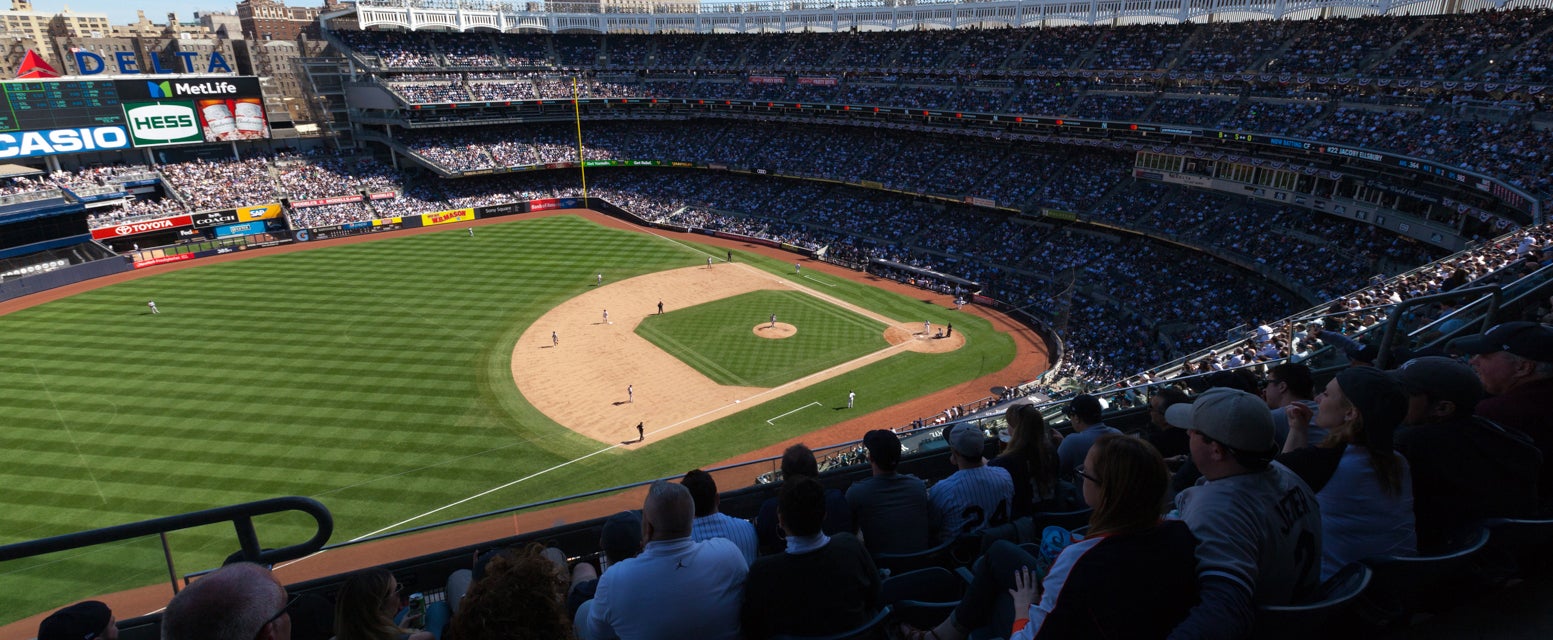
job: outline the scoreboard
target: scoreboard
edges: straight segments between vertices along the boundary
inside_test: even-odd
[[[110,80],[87,81],[18,81],[6,82],[2,84],[4,104],[0,109],[0,132],[10,131],[43,130],[105,125],[122,125],[126,121],[115,82]]]
[[[0,159],[157,146],[263,139],[271,136],[259,80],[252,76],[145,75],[107,79],[61,79],[0,81]]]

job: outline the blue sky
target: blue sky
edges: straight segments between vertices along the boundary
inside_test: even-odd
[[[235,13],[236,0],[196,0],[192,2],[182,2],[175,0],[34,0],[33,6],[36,11],[51,13],[62,11],[67,5],[73,12],[107,14],[111,23],[117,25],[130,24],[136,21],[136,10],[143,10],[150,21],[161,24],[166,23],[166,14],[170,11],[176,12],[179,21],[192,21],[194,11],[224,12]],[[286,2],[287,5],[305,6],[320,5],[320,1],[313,3]],[[9,8],[11,3],[1,1],[0,7]]]

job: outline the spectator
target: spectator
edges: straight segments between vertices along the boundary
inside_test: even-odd
[[[1301,404],[1314,414],[1318,408],[1313,391],[1314,381],[1309,367],[1301,363],[1285,362],[1271,368],[1262,383],[1262,396],[1271,410],[1276,439],[1280,445],[1286,441],[1289,430],[1289,422],[1286,407],[1291,404]],[[1318,442],[1326,437],[1326,431],[1312,424],[1308,433],[1309,441]]]
[[[396,614],[406,605],[401,583],[386,569],[379,567],[357,571],[345,579],[336,597],[335,622],[335,640],[434,640],[435,636],[429,632],[412,630],[395,623]],[[425,619],[414,619],[422,614],[411,611],[402,622],[406,625],[424,624]]]
[[[1483,333],[1464,337],[1450,342],[1451,349],[1472,355],[1470,362],[1490,397],[1477,404],[1477,415],[1528,435],[1541,451],[1544,463],[1538,488],[1539,498],[1546,503],[1553,497],[1553,464],[1546,463],[1553,458],[1553,411],[1548,411],[1548,399],[1553,396],[1553,328],[1533,322],[1518,321],[1500,324]]]
[[[1192,459],[1204,477],[1175,497],[1176,515],[1187,524],[1198,541],[1197,553],[1200,602],[1171,634],[1172,638],[1241,638],[1250,636],[1256,606],[1290,604],[1313,593],[1319,583],[1322,529],[1318,503],[1307,485],[1289,469],[1272,461],[1277,450],[1271,418],[1264,401],[1253,394],[1226,388],[1211,388],[1190,404],[1177,404],[1166,410],[1169,423],[1188,428]]]
[[[762,553],[775,553],[785,548],[785,539],[778,526],[778,498],[772,497],[763,502],[757,516],[755,525]],[[812,450],[802,444],[794,444],[784,451],[780,469],[783,480],[799,476],[819,478],[819,465]],[[823,529],[827,535],[854,530],[845,496],[840,490],[828,489],[826,493],[826,515]]]
[[[932,515],[938,526],[938,539],[944,541],[953,540],[959,536],[976,533],[990,526],[1002,525],[1009,521],[1010,506],[1014,493],[1013,480],[1006,470],[986,465],[983,455],[987,435],[979,427],[966,421],[949,427],[945,438],[949,445],[951,461],[958,470],[933,486],[929,493]]]
[[[879,573],[868,553],[854,535],[844,532],[829,537],[822,532],[826,500],[824,487],[814,478],[801,476],[785,481],[779,499],[780,522],[788,541],[786,552],[761,557],[750,569],[742,609],[742,625],[745,637],[758,640],[777,634],[815,636],[842,632],[860,625],[872,618],[879,610],[880,584]]]
[[[1311,416],[1303,404],[1289,410],[1290,433],[1279,461],[1300,476],[1316,494],[1321,513],[1323,546],[1322,579],[1327,579],[1348,563],[1373,555],[1412,556],[1417,553],[1411,475],[1406,458],[1394,452],[1393,432],[1408,412],[1409,397],[1387,373],[1370,366],[1354,366],[1337,373],[1320,396],[1314,421],[1329,432],[1322,442],[1305,447]]]
[[[552,560],[543,555],[543,547],[536,544],[516,553],[498,555],[491,560],[482,578],[474,583],[462,600],[461,607],[451,621],[449,636],[461,640],[546,640],[571,637],[571,622],[564,603],[567,591],[567,580]]]
[[[642,549],[642,520],[638,511],[623,511],[609,517],[601,528],[599,547],[601,551],[597,570],[588,562],[579,562],[574,565],[571,584],[567,599],[568,613],[574,618],[574,627],[581,627],[586,618],[577,617],[581,605],[593,598],[596,592],[599,574],[616,564],[639,555]]]
[[[198,579],[174,596],[163,613],[161,638],[167,640],[290,640],[291,632],[286,591],[267,568],[253,563],[241,562],[227,565]]]
[[[747,563],[753,563],[756,555],[757,539],[753,525],[745,520],[719,513],[719,496],[714,479],[705,471],[697,469],[687,473],[681,482],[690,492],[695,505],[695,517],[692,527],[692,540],[699,541],[715,538],[726,538],[735,543],[744,555]]]
[[[1178,462],[1183,460],[1189,453],[1188,438],[1185,430],[1172,426],[1165,418],[1166,412],[1170,406],[1183,403],[1190,403],[1191,399],[1185,392],[1173,387],[1165,387],[1154,393],[1149,399],[1149,426],[1146,431],[1146,439],[1150,441],[1168,462],[1179,457]]]
[[[1063,411],[1071,418],[1073,433],[1063,439],[1058,451],[1060,459],[1060,476],[1072,479],[1074,468],[1081,464],[1090,446],[1103,435],[1112,434],[1121,434],[1119,430],[1104,424],[1102,417],[1102,409],[1099,399],[1087,394],[1080,394],[1072,399]]]
[[[643,533],[647,542],[641,554],[606,569],[599,580],[595,597],[577,613],[587,621],[575,631],[585,640],[660,638],[674,637],[736,640],[740,637],[739,614],[748,566],[734,543],[720,537],[697,543],[691,537],[694,504],[688,490],[675,483],[659,482],[652,485],[643,507]]]
[[[1446,357],[1425,357],[1409,360],[1391,374],[1409,395],[1409,408],[1396,439],[1398,450],[1406,456],[1411,470],[1419,553],[1432,556],[1449,551],[1482,520],[1490,517],[1535,518],[1538,508],[1537,485],[1542,459],[1529,437],[1472,415],[1483,394],[1481,382],[1468,365]]]
[[[1010,509],[1010,519],[1024,518],[1036,512],[1066,510],[1066,496],[1059,493],[1057,442],[1039,410],[1032,404],[1021,402],[1009,408],[1005,414],[1008,425],[1008,446],[1002,454],[989,462],[989,466],[1000,468],[1008,472],[1014,483],[1013,498]]]
[[[1160,638],[1182,619],[1197,601],[1197,562],[1193,552],[1196,542],[1185,523],[1161,520],[1160,514],[1170,475],[1157,451],[1143,440],[1120,435],[1106,435],[1089,449],[1079,477],[1090,504],[1095,505],[1084,538],[1062,549],[1044,576],[1030,568],[1040,566],[1036,558],[1008,541],[997,541],[976,564],[967,592],[950,617],[930,632],[906,626],[902,630],[907,638],[959,640],[978,628],[989,628],[994,635],[1013,629],[1012,638]],[[1001,603],[1005,593],[1012,595],[1011,604]]]
[[[929,503],[926,485],[915,476],[899,474],[895,471],[903,453],[899,438],[892,430],[870,430],[862,440],[867,450],[872,476],[855,482],[846,490],[845,497],[857,529],[861,532],[863,542],[871,553],[912,553],[928,549],[932,545],[934,532],[929,513]]]
[[[115,619],[110,608],[100,601],[85,601],[60,609],[47,617],[40,623],[36,640],[117,640],[119,634]]]

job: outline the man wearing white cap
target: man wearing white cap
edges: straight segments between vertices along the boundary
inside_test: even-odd
[[[1191,458],[1203,476],[1175,498],[1176,514],[1200,541],[1197,550],[1200,602],[1171,634],[1170,638],[1241,638],[1250,636],[1257,605],[1285,605],[1313,595],[1319,581],[1321,561],[1321,520],[1317,501],[1307,485],[1290,470],[1272,461],[1277,451],[1271,417],[1264,400],[1246,392],[1218,386],[1199,395],[1194,403],[1172,405],[1165,411],[1168,423],[1188,430]]]

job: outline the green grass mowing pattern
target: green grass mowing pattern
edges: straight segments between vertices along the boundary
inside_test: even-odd
[[[601,445],[558,426],[520,398],[510,374],[512,348],[521,332],[547,309],[589,288],[600,271],[611,281],[660,270],[704,264],[706,252],[641,233],[606,229],[575,217],[554,217],[483,227],[474,239],[453,230],[218,264],[123,283],[0,317],[0,488],[0,544],[283,495],[308,495],[326,503],[336,518],[335,542],[351,539],[599,450]],[[849,418],[831,408],[851,387],[858,392],[858,412],[875,410],[1000,369],[1013,357],[1012,341],[976,318],[822,274],[794,277],[789,262],[740,254],[739,260],[894,318],[954,323],[970,343],[952,354],[902,354],[633,452],[610,451],[412,523],[417,525],[684,471]],[[0,592],[8,595],[0,624],[94,594],[167,580],[154,538],[0,565]],[[179,572],[209,568],[236,548],[231,529],[225,525],[169,534]],[[261,543],[279,547],[304,540],[311,532],[298,517],[277,516],[259,520]],[[817,400],[827,407],[802,410],[768,427],[764,420]],[[155,299],[163,314],[151,317],[144,303]]]
[[[760,290],[644,319],[635,332],[720,384],[739,386],[774,387],[888,347],[882,333],[887,326],[802,292]],[[797,334],[785,339],[767,339],[754,334],[754,326],[767,324],[773,312],[779,321],[797,326]]]

